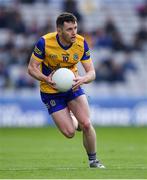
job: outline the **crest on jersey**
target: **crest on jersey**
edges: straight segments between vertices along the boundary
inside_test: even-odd
[[[69,58],[69,54],[62,54],[63,62],[68,62]]]
[[[78,61],[79,57],[77,53],[76,52],[73,56],[74,61]]]

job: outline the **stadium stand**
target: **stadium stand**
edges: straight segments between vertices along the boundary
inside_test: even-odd
[[[147,37],[147,18],[140,18],[136,9],[145,2],[142,0],[92,0],[90,2],[86,0],[75,0],[78,4],[78,9],[82,17],[82,25],[83,29],[79,30],[81,34],[84,34],[91,47],[91,55],[94,61],[95,66],[98,72],[100,72],[99,68],[104,63],[105,59],[113,59],[113,67],[112,71],[121,69],[121,73],[123,73],[123,81],[119,80],[110,82],[104,79],[95,82],[89,85],[87,90],[90,93],[101,94],[104,96],[110,96],[114,95],[123,96],[147,96],[147,76],[146,72],[147,66],[147,38],[143,38],[145,41],[136,41],[137,33],[142,25],[144,28],[144,37]],[[1,37],[0,46],[0,91],[5,90],[22,89],[34,89],[38,88],[38,83],[26,74],[26,66],[28,62],[31,51],[38,37],[43,34],[55,30],[55,26],[54,22],[57,16],[63,9],[63,0],[55,0],[41,1],[37,0],[30,3],[26,1],[5,0],[5,1],[0,0],[0,39]],[[115,27],[116,31],[107,32],[105,28],[107,23],[110,19]]]

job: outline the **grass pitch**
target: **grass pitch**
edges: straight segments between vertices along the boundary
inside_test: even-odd
[[[4,128],[0,129],[0,178],[3,179],[21,179],[23,178],[38,179],[99,179],[105,178],[106,179],[143,179],[147,178],[147,127],[135,128],[136,127],[123,128],[117,127],[101,128],[96,128],[97,135],[97,139],[98,153],[102,161],[106,167],[106,169],[92,169],[88,168],[88,163],[86,154],[81,142],[82,142],[82,137],[81,133],[77,132],[76,136],[72,139],[67,139],[61,135],[56,128],[47,127],[43,128]]]

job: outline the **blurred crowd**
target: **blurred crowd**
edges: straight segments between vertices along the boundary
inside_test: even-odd
[[[0,3],[0,35],[1,39],[0,44],[0,89],[11,88],[36,88],[38,85],[36,81],[26,74],[26,68],[33,49],[35,43],[39,37],[49,32],[54,31],[54,23],[50,18],[40,27],[35,20],[31,24],[27,24],[24,20],[21,13],[18,8],[13,6],[13,8],[4,3]],[[79,34],[84,35],[89,44],[91,49],[97,49],[98,52],[100,48],[109,49],[113,53],[121,51],[125,54],[123,63],[120,64],[115,61],[112,55],[101,60],[96,67],[96,73],[97,75],[96,82],[105,81],[110,83],[119,82],[125,82],[125,75],[126,71],[132,71],[136,73],[137,69],[130,54],[134,51],[139,51],[141,52],[146,50],[147,44],[147,1],[140,5],[134,9],[138,15],[140,19],[141,24],[139,29],[136,29],[136,32],[131,43],[125,42],[123,36],[119,31],[112,17],[108,18],[103,27],[99,27],[91,32],[88,31],[88,29],[83,28],[83,24],[84,18],[77,5],[77,1],[71,0],[64,0],[62,6],[62,11],[66,11],[74,13],[77,18],[79,22]],[[38,2],[37,0],[18,0],[14,2],[17,4],[31,4]],[[45,0],[40,2],[49,4],[51,0]]]

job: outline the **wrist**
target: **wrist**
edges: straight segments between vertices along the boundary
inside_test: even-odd
[[[48,82],[48,77],[47,76],[43,76],[42,80],[46,82]]]

